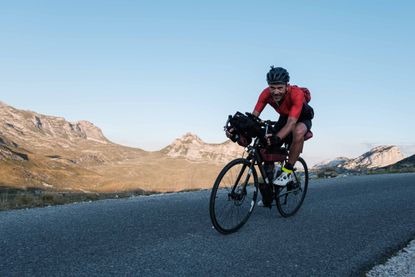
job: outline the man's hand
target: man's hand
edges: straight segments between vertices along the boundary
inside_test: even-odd
[[[281,139],[277,136],[272,134],[267,134],[266,133],[265,138],[267,142],[268,146],[281,144],[282,143]]]
[[[226,129],[225,134],[226,132],[226,136],[230,139],[231,139],[235,136],[231,133],[236,129],[232,128],[229,128],[231,129]]]
[[[234,133],[234,131],[237,131],[233,128],[228,128],[230,129],[226,129],[225,133],[228,138],[234,142],[235,142],[239,139],[239,135]]]

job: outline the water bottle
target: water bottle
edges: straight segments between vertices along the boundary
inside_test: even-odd
[[[276,163],[275,165],[274,163],[273,178],[272,180],[274,181],[281,173],[282,171],[281,163]]]

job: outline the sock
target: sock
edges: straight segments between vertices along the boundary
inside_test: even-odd
[[[288,162],[287,162],[282,169],[284,172],[291,173],[293,172],[293,165]]]

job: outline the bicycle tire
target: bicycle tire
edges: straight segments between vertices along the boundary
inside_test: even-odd
[[[250,170],[251,161],[243,158],[239,158],[230,162],[222,169],[217,178],[212,189],[209,208],[211,221],[215,229],[222,234],[229,234],[235,232],[243,226],[247,221],[255,206],[258,193],[258,180],[257,173],[254,167]],[[246,191],[242,191],[244,181],[247,182]],[[224,218],[222,216],[225,211],[227,213]],[[243,210],[242,217],[239,212]],[[231,194],[234,188],[235,193]],[[234,216],[237,218],[229,218]],[[231,176],[235,174],[238,176]]]
[[[296,181],[291,183],[284,187],[278,187],[275,195],[276,205],[279,212],[283,217],[288,217],[292,216],[298,212],[304,201],[307,191],[308,187],[309,177],[308,168],[306,162],[300,157],[294,166],[295,170],[293,174]],[[292,201],[291,199],[297,200],[297,203],[293,204],[291,208],[287,208],[289,207],[288,201]],[[300,197],[296,197],[300,194],[301,193]]]

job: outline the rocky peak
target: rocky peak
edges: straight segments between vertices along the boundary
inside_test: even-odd
[[[168,146],[162,149],[161,152],[171,157],[176,158],[183,158],[191,161],[204,162],[216,162],[220,163],[229,161],[236,157],[240,157],[244,150],[244,148],[230,141],[218,144],[211,144],[203,142],[196,134],[191,133],[187,133],[176,140]]]
[[[336,157],[338,158],[323,161],[314,165],[313,168],[314,169],[320,169],[337,167],[337,166],[342,164],[348,161],[350,159],[346,157]]]
[[[360,156],[354,159],[351,159],[340,165],[342,168],[349,169],[366,168],[370,169],[371,168],[375,168],[387,166],[395,163],[403,159],[404,157],[400,150],[397,146],[379,146],[374,148]]]
[[[175,140],[175,143],[188,144],[203,144],[203,142],[196,134],[189,132],[185,134],[182,137]]]
[[[92,123],[88,121],[79,121],[71,125],[75,127],[73,128],[80,133],[79,134],[87,139],[92,140],[99,142],[105,143],[109,141],[104,137],[104,136],[100,128],[97,127]]]

